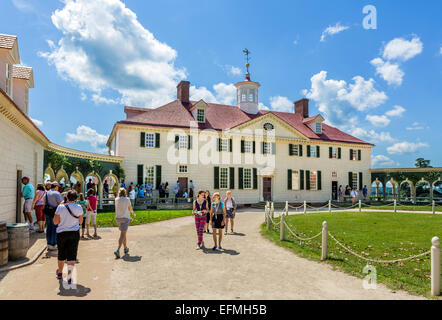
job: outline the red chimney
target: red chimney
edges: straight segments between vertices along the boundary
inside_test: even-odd
[[[189,94],[190,82],[188,81],[182,81],[178,84],[177,89],[177,99],[181,101],[183,103],[188,103],[190,102],[189,98]]]
[[[304,118],[308,118],[309,116],[309,109],[308,111],[309,100],[305,98],[295,102],[295,114],[299,114]]]

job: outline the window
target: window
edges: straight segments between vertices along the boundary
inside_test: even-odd
[[[350,160],[351,160],[355,161],[358,160],[358,153],[359,155],[361,151],[359,150],[350,149]]]
[[[254,89],[250,89],[248,94],[249,98],[248,101],[251,102],[255,102],[255,91]]]
[[[202,123],[206,122],[205,121],[205,110],[203,109],[197,109],[197,122]]]
[[[336,178],[335,179],[339,176],[338,175],[336,171],[333,171],[332,174],[332,178]]]
[[[311,146],[310,149],[310,157],[316,158],[317,156],[316,152],[316,148],[315,146]]]
[[[145,147],[148,148],[154,148],[155,146],[155,134],[151,133],[146,133],[146,140]]]
[[[220,189],[228,189],[229,176],[229,172],[228,168],[220,168],[220,175],[219,179],[220,183]]]
[[[311,171],[310,174],[310,190],[317,190],[317,172],[315,171]]]
[[[356,172],[357,173],[352,173],[352,189],[354,189],[358,190],[358,173]]]
[[[291,144],[290,147],[290,155],[293,156],[298,156],[299,154],[299,145],[295,145]]]
[[[241,102],[247,102],[247,91],[246,89],[242,89],[241,92]]]
[[[244,169],[243,172],[243,185],[244,189],[252,189],[252,169]]]
[[[253,142],[251,141],[244,141],[244,152],[247,153],[253,153]]]
[[[299,171],[292,171],[292,190],[300,190],[300,182]]]
[[[188,136],[186,135],[182,135],[184,136],[179,136],[179,145],[178,143],[179,149],[188,149]]]
[[[180,173],[188,173],[188,166],[186,165],[178,165],[177,172]]]
[[[322,132],[322,123],[320,122],[316,122],[315,128],[315,132],[318,134],[321,134]]]
[[[272,154],[272,143],[268,142],[263,142],[262,147],[263,145],[263,154]]]
[[[338,157],[337,152],[338,154],[337,148],[333,147],[331,147],[331,157],[332,159],[336,159]]]
[[[219,150],[222,152],[228,152],[229,150],[229,139],[219,139],[220,146]]]
[[[154,182],[155,174],[154,166],[146,166],[145,169],[145,183],[151,183],[153,186]]]
[[[11,65],[7,63],[6,66],[6,93],[10,96],[12,96],[12,65]]]

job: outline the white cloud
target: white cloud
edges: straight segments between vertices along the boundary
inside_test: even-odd
[[[383,55],[384,59],[389,60],[395,60],[406,61],[414,57],[419,54],[423,51],[423,44],[419,37],[413,36],[412,40],[408,40],[401,38],[396,38],[387,43],[384,48]]]
[[[377,127],[385,127],[389,125],[391,121],[387,116],[383,115],[379,116],[380,115],[367,115],[366,118],[371,124]]]
[[[102,153],[106,153],[108,149],[106,147],[106,143],[109,136],[107,135],[100,134],[95,130],[87,126],[82,125],[76,128],[76,133],[66,133],[66,142],[71,143],[84,142],[89,143],[96,153],[97,152]]]
[[[392,159],[384,155],[375,155],[377,156],[372,156],[371,161],[372,167],[391,167],[395,166],[395,161]]]
[[[240,75],[241,73],[241,69],[237,67],[233,66],[230,66],[229,71],[230,74],[233,75]]]
[[[205,87],[201,87],[191,86],[190,89],[190,99],[197,101],[202,99],[206,102],[211,103],[217,103],[222,104],[231,105],[235,103],[236,95],[236,87],[232,84],[218,83],[213,86],[213,92]]]
[[[388,143],[392,143],[396,141],[397,140],[393,138],[389,132],[380,132],[373,130],[369,130],[358,127],[354,127],[350,129],[351,136],[352,135],[358,138],[375,144]]]
[[[442,55],[442,45],[440,48],[439,54]]]
[[[381,76],[389,85],[393,84],[398,86],[402,84],[405,73],[401,70],[398,64],[387,62],[389,61],[384,61],[380,58],[375,58],[370,62],[375,68],[376,66],[376,74]]]
[[[343,80],[327,79],[327,71],[322,71],[311,78],[311,89],[302,91],[307,98],[314,100],[319,105],[319,111],[325,115],[327,122],[333,125],[348,126],[349,123],[357,120],[356,111],[366,111],[377,107],[385,102],[388,98],[384,92],[379,91],[374,88],[374,79],[365,80],[362,76],[357,76],[353,78],[353,83],[349,84]]]
[[[115,92],[119,95],[121,103],[148,107],[157,106],[174,99],[176,92],[176,84],[186,76],[186,71],[175,67],[174,62],[178,53],[172,48],[156,39],[152,33],[140,24],[134,12],[125,7],[124,3],[119,0],[97,0],[93,1],[83,0],[64,0],[64,7],[54,12],[52,16],[52,21],[56,28],[61,31],[63,35],[56,46],[52,41],[48,41],[50,52],[40,52],[39,55],[47,59],[49,63],[55,66],[59,75],[64,79],[72,81],[78,85],[82,90],[92,92],[95,96],[95,101],[99,101],[101,97],[112,104],[114,99],[104,96],[104,92],[113,91],[111,96],[115,97]]]
[[[393,117],[397,117],[402,116],[402,114],[407,110],[401,106],[397,105],[395,105],[392,110],[387,111],[385,114],[386,116]]]
[[[295,104],[286,97],[280,96],[272,96],[274,97],[270,97],[270,104],[271,110],[285,112],[293,112],[294,105]]]
[[[328,36],[337,34],[346,30],[350,27],[341,25],[339,21],[335,26],[330,26],[325,29],[322,34],[320,40],[322,42],[324,42],[326,37]]]
[[[271,109],[269,107],[260,102],[259,101],[258,106],[259,110],[263,110],[268,111]]]
[[[28,1],[22,0],[12,0],[13,5],[19,10],[25,12],[29,11],[33,11],[34,8],[33,7]]]
[[[415,130],[423,130],[425,129],[425,125],[418,122],[414,122],[412,125],[412,126],[406,128],[406,130],[412,131]]]
[[[410,153],[414,153],[420,149],[423,148],[428,147],[430,146],[426,143],[418,142],[417,143],[409,142],[404,141],[404,142],[395,143],[395,144],[387,148],[387,152],[390,154],[398,154],[398,155]]]
[[[43,126],[43,121],[31,118],[31,119],[36,126],[41,127]]]

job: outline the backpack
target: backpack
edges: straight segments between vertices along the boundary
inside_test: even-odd
[[[50,219],[54,218],[56,210],[56,208],[54,208],[49,205],[47,193],[46,192],[45,199],[46,197],[45,205],[43,209],[43,213],[49,217]]]

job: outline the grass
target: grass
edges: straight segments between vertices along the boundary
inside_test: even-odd
[[[287,217],[287,221],[293,231],[305,238],[313,236],[321,231],[323,221],[328,221],[328,230],[338,240],[354,251],[367,257],[388,260],[403,258],[425,252],[430,250],[432,237],[437,236],[442,237],[442,215],[402,213],[398,214],[382,212],[361,213],[357,212],[334,212],[332,213],[312,213],[304,215],[294,215]],[[377,277],[377,282],[383,283],[393,290],[402,289],[414,294],[430,297],[430,255],[401,263],[388,264],[372,263],[376,267]],[[321,253],[321,236],[313,240],[302,243],[295,239],[286,231],[286,241],[280,242],[279,237],[279,229],[267,231],[264,223],[261,231],[263,236],[305,258],[319,261]],[[328,263],[340,270],[360,278],[367,277],[362,271],[367,263],[343,250],[329,236],[328,241]]]
[[[412,211],[425,211],[432,212],[432,206],[430,205],[397,205],[397,210]],[[391,206],[374,206],[366,207],[369,209],[393,210],[394,210],[394,206],[393,205]],[[436,212],[442,212],[442,206],[436,206],[435,209]]]
[[[166,220],[193,215],[191,210],[154,210],[150,211],[135,211],[136,217],[130,226],[144,224],[160,221]],[[102,212],[97,214],[97,227],[117,227],[115,219],[115,212]]]

